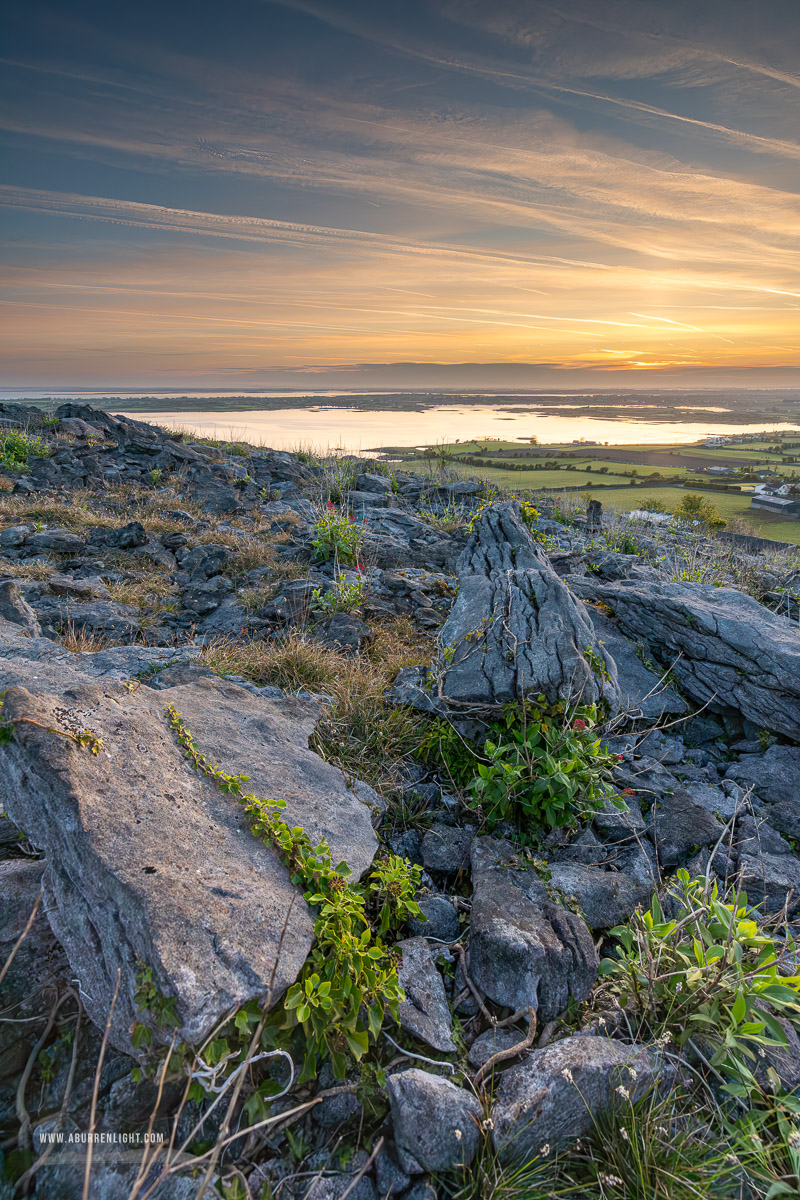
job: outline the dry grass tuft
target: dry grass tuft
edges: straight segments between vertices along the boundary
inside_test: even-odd
[[[77,491],[66,500],[48,497],[39,500],[31,497],[8,494],[0,495],[0,519],[11,525],[30,522],[56,526],[78,531],[89,525],[111,527],[117,523],[110,515],[99,507],[96,497],[85,491]]]
[[[113,601],[126,604],[147,608],[166,598],[176,598],[177,594],[168,577],[165,573],[154,573],[142,578],[133,578],[107,584],[108,590]]]
[[[384,690],[402,667],[430,660],[434,643],[401,618],[375,627],[373,641],[363,655],[351,657],[323,645],[302,634],[290,633],[272,642],[219,640],[204,646],[200,660],[219,673],[241,675],[260,685],[276,685],[288,691],[310,690],[331,696],[334,704],[319,723],[310,744],[323,757],[341,768],[347,776],[364,780],[388,797],[398,785],[401,761],[417,749],[425,724],[425,717],[411,710],[394,707],[384,700]]]
[[[22,580],[39,581],[47,580],[52,574],[58,570],[58,562],[50,557],[42,560],[38,559],[33,561],[3,560],[0,566],[0,577],[4,578],[11,577]]]
[[[114,643],[98,634],[75,627],[71,621],[60,635],[58,641],[66,649],[72,652],[94,652],[107,649]]]

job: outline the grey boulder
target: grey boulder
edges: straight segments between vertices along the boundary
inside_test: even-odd
[[[505,1005],[516,1011],[533,1007],[542,1023],[564,1012],[571,998],[578,1003],[587,998],[597,977],[598,961],[593,939],[584,919],[552,900],[542,879],[522,864],[509,843],[483,836],[472,843],[473,904],[471,924],[469,970],[475,985],[496,1004]]]
[[[527,1161],[539,1155],[545,1157],[565,1144],[591,1133],[596,1117],[616,1104],[628,1105],[657,1082],[662,1072],[660,1057],[641,1046],[623,1044],[602,1036],[575,1035],[533,1052],[501,1075],[495,1091],[495,1102],[492,1114],[494,1143],[501,1160],[508,1162]]]
[[[190,768],[166,720],[168,700],[182,713],[208,758],[229,773],[244,773],[255,796],[285,800],[287,822],[302,826],[314,842],[327,837],[335,861],[346,860],[357,878],[370,864],[377,844],[368,809],[346,785],[342,774],[307,749],[319,710],[299,699],[264,700],[231,683],[206,679],[158,692],[144,685],[89,682],[72,668],[72,682],[56,694],[11,685],[5,693],[4,717],[14,723],[14,739],[1,749],[0,797],[9,816],[46,855],[45,898],[49,920],[82,987],[88,1013],[101,1027],[105,1022],[119,971],[120,989],[111,1032],[113,1045],[128,1051],[131,1023],[140,1017],[134,997],[141,964],[151,967],[158,992],[176,1000],[180,1039],[196,1044],[225,1013],[253,998],[276,1000],[298,974],[313,941],[313,918],[275,850],[252,836],[243,806]],[[95,754],[69,737],[86,729],[103,741]]]
[[[765,915],[779,914],[785,907],[790,916],[800,911],[800,861],[793,853],[777,853],[764,850],[750,854],[739,854],[739,885],[746,893],[750,904],[760,906]]]
[[[744,755],[727,769],[725,777],[737,783],[744,789],[752,788],[759,797],[772,804],[787,802],[800,802],[800,748],[782,745],[771,745],[764,754]]]
[[[7,580],[0,583],[0,616],[13,624],[20,626],[20,630],[33,637],[41,637],[41,629],[34,610],[21,594],[17,585],[13,580]]]
[[[591,610],[591,619],[597,636],[615,663],[620,696],[620,709],[632,719],[657,720],[666,716],[683,716],[688,710],[686,703],[670,684],[664,682],[661,676],[643,662],[640,647],[622,634],[613,620],[597,610]]]
[[[439,1076],[414,1068],[388,1077],[386,1088],[390,1102],[399,1166],[409,1174],[418,1174],[424,1171],[441,1171],[469,1165],[475,1156],[480,1139],[481,1105],[472,1094]]]
[[[581,914],[591,930],[609,929],[632,914],[637,906],[649,901],[651,889],[624,871],[604,870],[596,866],[565,862],[550,863],[551,885],[568,898],[577,902]]]
[[[670,667],[681,689],[700,705],[708,704],[713,711],[735,710],[758,727],[773,730],[800,739],[800,629],[785,618],[777,615],[746,594],[730,589],[689,582],[664,582],[636,578],[594,586],[593,595],[611,607],[621,629],[628,635],[645,642],[662,665]]]
[[[653,806],[651,827],[648,831],[656,849],[661,865],[667,867],[676,866],[697,848],[715,843],[723,833],[724,825],[705,807],[696,803],[690,793],[682,788],[676,788],[673,793],[662,796]]]
[[[549,702],[580,698],[584,704],[603,699],[616,708],[619,698],[614,661],[599,642],[585,606],[571,594],[539,548],[524,523],[518,502],[505,502],[486,509],[477,522],[469,542],[457,564],[459,588],[453,607],[439,637],[443,651],[437,667],[439,697],[450,705],[495,706],[544,694]]]
[[[441,1053],[455,1053],[456,1047],[451,1035],[451,1018],[442,978],[437,969],[432,951],[424,937],[414,937],[396,943],[402,957],[397,976],[406,998],[399,1005],[398,1018],[399,1026]]]

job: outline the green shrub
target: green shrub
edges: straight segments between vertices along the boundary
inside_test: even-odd
[[[420,748],[423,757],[440,757],[454,782],[466,789],[468,805],[480,810],[490,829],[501,821],[514,821],[524,838],[540,829],[575,824],[580,818],[601,808],[607,800],[624,809],[625,803],[617,797],[609,775],[617,759],[603,747],[595,731],[598,718],[597,706],[583,706],[568,711],[563,703],[547,707],[543,696],[536,703],[506,706],[502,720],[494,724],[480,746],[472,745],[442,720],[433,721]]]
[[[364,600],[366,591],[366,578],[360,577],[349,582],[342,576],[338,574],[334,581],[333,587],[324,593],[321,588],[314,589],[312,593],[311,609],[327,614],[342,612],[352,612],[361,606]]]
[[[349,565],[356,565],[363,541],[363,529],[347,514],[340,511],[332,504],[328,504],[314,524],[312,542],[317,558],[324,561],[334,560]]]
[[[616,758],[602,747],[601,741],[593,732],[597,717],[596,707],[587,705],[568,717],[560,704],[549,710],[526,704],[518,713],[509,715],[496,740],[487,739],[482,748],[489,762],[478,764],[478,773],[467,785],[471,805],[481,809],[490,827],[501,821],[513,820],[523,832],[543,826],[551,828],[575,823],[577,819],[601,807],[607,798],[624,807],[624,802],[618,800],[609,776]]]
[[[690,524],[700,523],[708,532],[724,528],[727,523],[715,506],[708,501],[702,494],[689,492],[683,496],[680,504],[674,511],[675,517],[681,521]]]
[[[0,429],[0,465],[13,470],[24,469],[27,465],[30,457],[49,457],[50,450],[46,443],[37,437],[16,429]]]
[[[620,1005],[638,1017],[641,1035],[656,1037],[665,1035],[682,1047],[688,1045],[708,1059],[712,1068],[727,1078],[726,1090],[739,1097],[748,1097],[759,1090],[752,1070],[760,1047],[786,1047],[786,1035],[775,1016],[787,1018],[800,1028],[800,976],[793,974],[795,945],[790,939],[780,949],[774,938],[757,924],[744,893],[734,892],[729,900],[722,899],[716,882],[709,885],[704,878],[693,879],[681,868],[667,893],[671,916],[666,916],[656,895],[648,911],[635,913],[629,922],[610,931],[617,943],[616,954],[601,961],[601,974]]]
[[[614,528],[608,528],[603,531],[603,537],[607,548],[613,552],[632,555],[642,555],[647,553],[647,549],[635,534],[628,529]]]

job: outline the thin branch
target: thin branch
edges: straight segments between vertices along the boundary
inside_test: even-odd
[[[347,1200],[358,1184],[370,1168],[383,1146],[385,1138],[382,1135],[378,1140],[370,1155],[357,1174],[339,1198],[339,1200]]]
[[[19,949],[29,933],[36,918],[37,913],[43,897],[43,888],[40,888],[30,915],[24,929],[15,943],[9,955],[0,972],[0,984],[1,984],[15,957]]]
[[[533,1007],[528,1007],[529,1025],[528,1033],[523,1041],[511,1047],[499,1051],[489,1058],[478,1071],[472,1079],[472,1086],[477,1089],[481,1084],[485,1076],[489,1074],[498,1063],[517,1057],[532,1046],[536,1036],[537,1028],[537,1016]]]
[[[82,1200],[89,1200],[90,1181],[93,1153],[93,1138],[96,1122],[96,1113],[102,1067],[109,1039],[112,1020],[121,982],[121,968],[118,968],[116,981],[96,1068],[91,1101],[86,1160],[83,1185]]]

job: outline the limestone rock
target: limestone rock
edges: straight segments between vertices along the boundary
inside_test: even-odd
[[[593,596],[611,607],[620,627],[627,635],[643,640],[663,666],[670,666],[681,689],[700,705],[709,704],[713,711],[735,710],[758,727],[774,730],[800,740],[800,629],[784,617],[778,616],[749,596],[732,589],[688,582],[663,582],[633,578],[593,587]]]
[[[21,594],[17,585],[12,579],[0,583],[0,616],[13,624],[19,625],[21,629],[33,637],[41,636],[41,629],[34,610]]]
[[[550,864],[551,883],[553,887],[576,901],[585,920],[591,930],[609,929],[631,915],[635,908],[650,900],[650,889],[625,872],[604,870],[596,866],[577,863],[557,862]]]
[[[437,969],[432,951],[424,937],[414,937],[398,942],[397,948],[402,956],[398,977],[405,996],[399,1007],[398,1020],[401,1028],[413,1034],[433,1048],[443,1053],[455,1053],[456,1047],[451,1035],[451,1018],[442,978]]]
[[[468,1062],[476,1069],[481,1067],[496,1054],[511,1049],[525,1041],[525,1035],[516,1029],[495,1029],[491,1028],[486,1030],[477,1037],[470,1047],[468,1053]]]
[[[472,1094],[441,1077],[415,1068],[390,1076],[386,1085],[391,1107],[396,1147],[401,1168],[411,1174],[449,1169],[470,1163],[474,1157],[480,1140],[479,1123],[482,1117],[480,1103]]]
[[[656,848],[661,866],[674,867],[690,854],[695,847],[706,846],[716,842],[723,833],[724,826],[707,808],[695,803],[690,793],[681,787],[672,794],[665,795],[654,804],[652,825],[649,833]]]
[[[739,886],[746,892],[750,905],[760,905],[764,914],[769,915],[780,913],[785,906],[790,916],[800,911],[800,860],[792,853],[777,854],[766,851],[749,854],[739,854]]]
[[[642,662],[638,648],[634,642],[622,635],[615,622],[596,610],[591,610],[591,619],[597,636],[616,665],[621,710],[630,714],[631,719],[638,717],[648,720],[657,720],[664,716],[682,716],[688,711],[686,703],[677,693],[673,687],[662,682],[661,677]]]
[[[55,694],[11,685],[5,693],[4,717],[16,722],[14,740],[1,749],[0,797],[11,819],[47,854],[46,909],[52,926],[85,993],[87,1010],[95,1023],[104,1024],[119,969],[122,981],[112,1029],[112,1044],[127,1050],[130,1024],[138,1017],[134,1000],[138,962],[150,965],[160,994],[176,997],[180,1039],[195,1043],[229,1010],[253,997],[266,998],[274,970],[274,999],[295,979],[312,943],[313,920],[275,851],[250,835],[248,818],[236,800],[190,769],[165,718],[165,704],[174,703],[210,760],[230,773],[244,772],[254,795],[286,800],[286,820],[304,827],[315,842],[325,835],[335,860],[345,859],[357,877],[370,865],[377,844],[368,809],[346,786],[342,774],[307,749],[319,710],[295,698],[268,701],[227,682],[206,679],[158,692],[149,687],[89,682],[72,667],[72,682]],[[97,756],[60,733],[89,729],[104,742]]]
[[[597,1036],[575,1035],[536,1051],[502,1074],[496,1086],[493,1114],[495,1147],[503,1161],[526,1161],[541,1153],[547,1145],[553,1151],[568,1142],[591,1133],[595,1117],[615,1103],[615,1089],[622,1086],[634,1101],[657,1081],[662,1071],[661,1059],[646,1049]]]
[[[357,475],[355,481],[355,487],[357,491],[384,494],[392,494],[392,482],[390,478],[372,473],[363,472]]]
[[[614,662],[599,642],[585,606],[571,595],[531,536],[522,519],[518,503],[506,502],[488,508],[476,523],[471,539],[457,563],[459,590],[440,637],[445,651],[438,668],[440,696],[451,705],[497,706],[542,693],[551,701],[580,698],[586,704],[604,697],[615,708],[619,697]]]
[[[725,777],[737,783],[743,788],[753,788],[758,796],[772,804],[800,801],[800,748],[781,745],[772,745],[762,754],[745,754],[727,769]]]
[[[457,911],[448,896],[437,894],[418,895],[417,900],[422,914],[421,918],[410,918],[409,928],[413,934],[436,939],[440,942],[453,942],[458,939],[460,932],[460,925]]]
[[[473,901],[471,924],[469,970],[475,985],[494,1002],[518,1010],[533,1006],[541,1023],[557,1016],[566,1008],[570,998],[580,1002],[588,997],[597,975],[598,961],[592,936],[583,918],[552,901],[541,878],[521,865],[510,844],[495,838],[477,838],[472,845]]]
[[[471,843],[476,831],[476,827],[459,828],[435,823],[422,837],[422,860],[426,869],[445,873],[456,873],[469,865]]]
[[[412,566],[430,569],[448,567],[456,557],[460,544],[452,535],[439,531],[416,515],[396,508],[376,508],[372,509],[364,523],[364,544],[366,552],[378,567]]]

